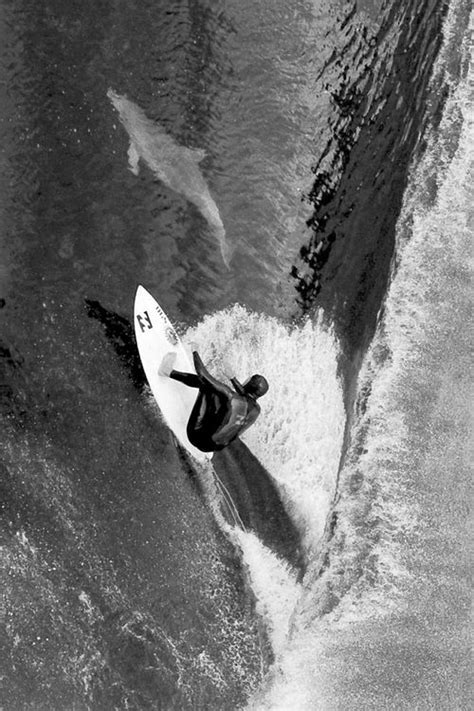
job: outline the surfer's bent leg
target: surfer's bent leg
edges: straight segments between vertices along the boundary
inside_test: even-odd
[[[187,427],[187,435],[190,442],[200,450],[204,452],[215,451],[216,446],[206,425],[206,417],[208,405],[206,394],[200,391],[197,398],[189,419]]]
[[[189,387],[199,389],[201,382],[198,376],[194,374],[182,372],[180,371],[172,370],[169,375],[169,377],[183,383]]]

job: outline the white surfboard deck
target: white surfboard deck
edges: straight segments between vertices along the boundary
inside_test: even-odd
[[[164,356],[171,351],[177,354],[173,365],[174,369],[185,372],[195,373],[194,365],[165,313],[148,291],[141,285],[137,288],[134,307],[134,324],[136,339],[141,360],[150,388],[162,414],[164,421],[174,434],[182,446],[197,460],[204,463],[212,457],[213,452],[203,453],[190,443],[186,433],[187,423],[198,394],[198,391],[168,377],[159,375],[158,371]]]

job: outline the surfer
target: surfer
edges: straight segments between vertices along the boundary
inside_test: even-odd
[[[169,377],[199,391],[198,395],[187,425],[187,435],[190,442],[201,451],[206,452],[221,450],[227,446],[245,430],[253,424],[260,413],[260,407],[256,400],[268,391],[268,383],[263,376],[255,374],[243,385],[235,378],[231,378],[233,389],[213,377],[206,369],[198,353],[194,350],[193,357],[196,374],[175,371],[172,366],[177,354],[172,351],[164,357],[159,370],[160,375]]]

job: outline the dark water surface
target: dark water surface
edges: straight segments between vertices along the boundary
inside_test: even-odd
[[[225,540],[180,464],[168,433],[145,406],[108,345],[96,321],[88,319],[83,298],[92,295],[128,315],[136,284],[152,272],[161,285],[162,302],[176,316],[174,263],[178,260],[176,245],[165,246],[159,271],[146,246],[146,234],[158,234],[179,221],[168,195],[149,180],[138,181],[123,169],[124,140],[116,149],[113,117],[105,95],[107,86],[131,66],[141,75],[144,54],[153,66],[152,41],[166,57],[189,38],[176,17],[179,8],[134,6],[130,3],[55,4],[4,3],[5,47],[2,70],[9,98],[3,122],[10,185],[3,201],[2,279],[2,415],[4,419],[2,486],[4,534],[8,543],[7,622],[10,646],[6,708],[96,708],[219,707],[238,704],[257,682],[267,653],[233,546]],[[149,75],[167,71],[157,60]],[[170,104],[165,98],[160,103],[162,114]],[[146,198],[147,185],[153,188],[153,198]]]
[[[374,334],[393,264],[396,229],[412,160],[423,156],[426,126],[437,126],[451,84],[442,72],[432,78],[447,6],[434,0],[391,2],[258,3],[236,0],[213,2],[106,0],[77,2],[4,0],[1,5],[0,97],[1,101],[0,376],[2,533],[8,650],[2,703],[5,709],[240,709],[260,687],[275,654],[241,550],[223,530],[145,393],[130,326],[136,284],[144,283],[181,330],[237,302],[264,319],[245,342],[245,333],[232,349],[274,364],[274,386],[286,381],[293,393],[313,377],[312,365],[293,360],[283,373],[277,361],[282,339],[257,340],[276,320],[300,325],[321,306],[342,345],[332,360],[345,363],[344,401],[351,416],[357,370]],[[163,184],[143,165],[138,178],[127,169],[127,136],[107,98],[108,87],[129,97],[181,145],[207,149],[202,169],[221,214],[234,255],[228,272],[206,223],[195,207]],[[309,546],[302,564],[301,541],[305,535],[276,473],[241,446],[216,464],[247,525],[272,551],[301,572],[314,550]],[[228,311],[226,328],[212,322],[206,344],[229,343],[244,317]],[[290,446],[269,423],[261,439],[286,462]],[[325,405],[328,424],[340,403],[338,389]],[[302,413],[286,426],[303,432],[308,415]],[[323,451],[316,429],[302,446]],[[334,495],[335,476],[326,496]],[[337,471],[341,449],[332,464]]]

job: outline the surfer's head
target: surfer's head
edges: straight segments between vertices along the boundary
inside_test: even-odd
[[[264,395],[268,391],[269,387],[268,383],[265,377],[259,374],[255,374],[249,378],[243,386],[246,393],[256,399]]]

